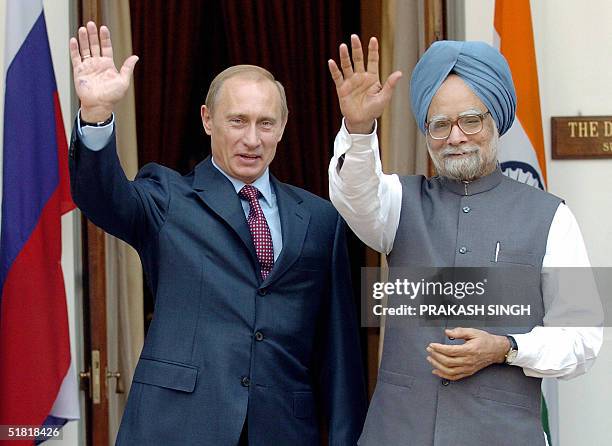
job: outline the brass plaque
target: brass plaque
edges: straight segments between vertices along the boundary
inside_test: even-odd
[[[577,159],[600,158],[612,158],[612,116],[578,116],[574,117],[551,117],[552,145],[552,159]]]

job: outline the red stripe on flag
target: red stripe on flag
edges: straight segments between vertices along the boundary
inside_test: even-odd
[[[54,94],[54,100],[55,116],[58,153],[59,184],[61,205],[60,206],[60,216],[74,209],[75,205],[72,200],[70,190],[68,163],[68,148],[58,94],[56,90]]]
[[[49,414],[59,392],[60,387],[68,371],[71,359],[66,299],[61,263],[61,215],[74,208],[69,191],[67,159],[67,147],[57,91],[54,96],[59,168],[59,184],[42,211],[38,224],[11,267],[4,284],[0,325],[0,350],[2,354],[0,365],[0,425],[41,425]],[[10,441],[11,446],[21,442]]]
[[[60,202],[57,189],[45,207],[38,224],[8,273],[3,291],[0,348],[4,360],[0,364],[0,424],[23,424],[40,425],[49,414],[70,364],[70,349],[66,299],[61,264],[61,225],[59,216]]]

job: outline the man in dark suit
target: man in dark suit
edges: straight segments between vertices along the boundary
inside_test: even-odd
[[[115,150],[113,107],[125,95],[137,57],[128,58],[119,73],[113,64],[109,30],[89,22],[70,42],[75,87],[82,104],[70,148],[70,169],[73,198],[83,212],[97,225],[134,246],[140,255],[148,282],[155,296],[155,312],[135,374],[118,437],[117,444],[178,445],[320,445],[319,419],[326,419],[330,445],[354,445],[361,430],[366,403],[355,316],[350,289],[344,225],[330,203],[303,190],[280,182],[267,172],[288,118],[283,88],[267,71],[255,66],[236,66],[223,71],[212,83],[202,113],[204,129],[211,137],[212,156],[199,163],[186,177],[155,163],[144,167],[133,182],[126,179]]]

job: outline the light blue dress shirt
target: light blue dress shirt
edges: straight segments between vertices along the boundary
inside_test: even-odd
[[[280,218],[276,196],[270,181],[268,167],[263,174],[256,180],[251,185],[257,188],[260,192],[259,202],[270,229],[274,252],[274,259],[276,261],[282,249],[282,236]],[[85,146],[89,149],[95,151],[99,151],[107,145],[108,141],[112,134],[114,126],[114,115],[112,120],[108,125],[100,127],[87,126],[81,127],[80,120],[80,111],[77,116],[78,130]],[[213,157],[212,162],[213,166],[221,172],[232,184],[237,194],[246,183],[230,176],[221,169],[215,162]],[[245,218],[249,216],[250,206],[247,200],[241,199],[241,203],[245,214]]]
[[[270,229],[274,252],[274,260],[276,261],[282,249],[282,237],[280,220],[280,216],[276,199],[276,195],[271,185],[269,178],[269,170],[267,167],[263,174],[256,180],[251,185],[260,191],[259,202],[267,222]],[[221,169],[215,162],[213,156],[212,161],[213,166],[219,170],[233,185],[237,194],[247,184],[239,180],[230,176]],[[246,218],[250,211],[250,205],[248,201],[241,198],[241,202]]]

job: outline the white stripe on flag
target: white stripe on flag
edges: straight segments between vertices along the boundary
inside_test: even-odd
[[[71,362],[66,376],[63,381],[54,404],[49,415],[59,418],[70,420],[75,420],[80,418],[78,395],[77,391],[78,387],[74,362],[74,356],[71,356]]]
[[[519,181],[544,189],[544,182],[541,170],[533,147],[523,127],[517,118],[509,131],[500,139],[499,144],[498,158],[502,167],[504,174]],[[512,163],[518,163],[513,166]],[[535,172],[531,172],[532,168]],[[537,178],[533,178],[537,174]]]
[[[6,11],[6,29],[5,34],[7,38],[5,42],[5,60],[3,79],[4,79],[11,62],[19,50],[33,26],[43,10],[42,0],[7,0]]]

